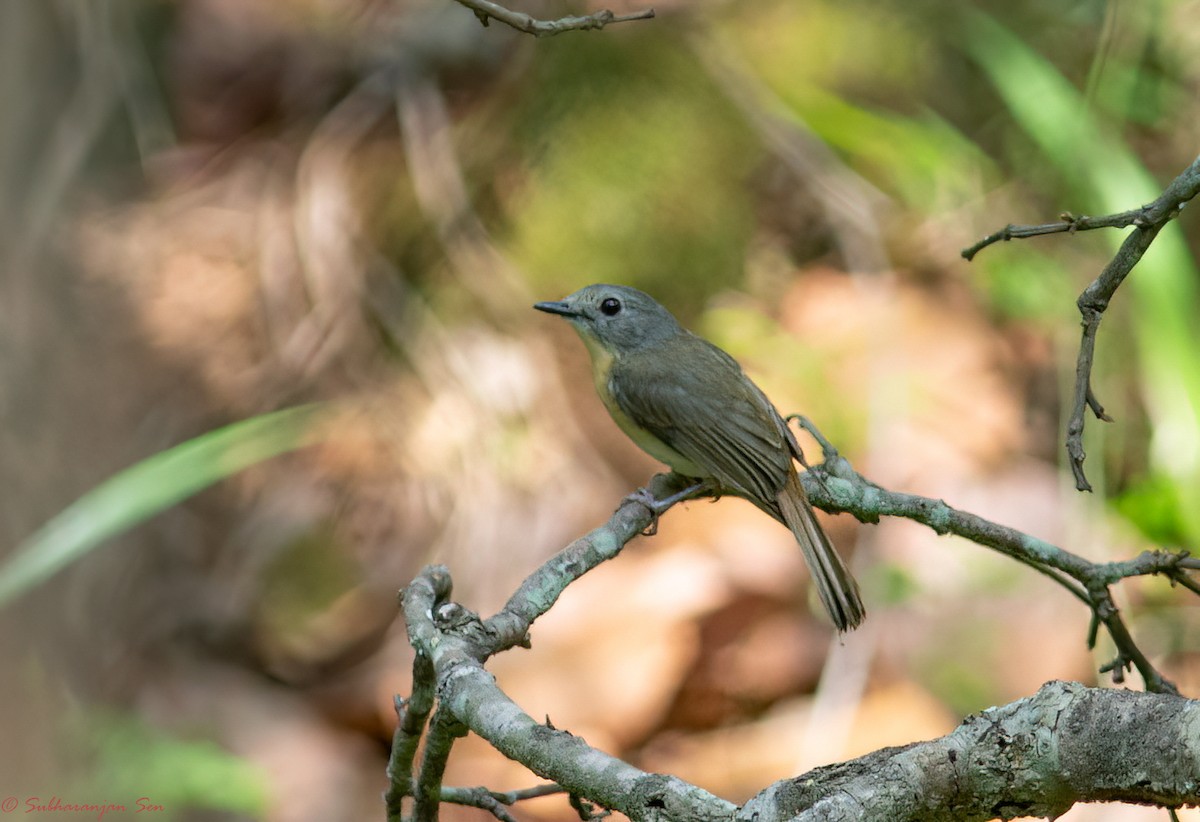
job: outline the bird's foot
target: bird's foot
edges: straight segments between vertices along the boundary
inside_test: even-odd
[[[690,498],[708,490],[708,483],[704,481],[699,481],[663,499],[659,499],[646,487],[641,488],[626,497],[625,501],[637,502],[647,508],[652,517],[650,525],[641,533],[645,536],[652,536],[657,533],[659,516],[675,504]]]
[[[654,536],[657,532],[659,516],[665,509],[647,488],[641,487],[624,498],[623,502],[627,501],[642,504],[651,514],[651,523],[641,532],[643,536]]]

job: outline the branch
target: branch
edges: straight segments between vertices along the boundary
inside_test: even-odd
[[[817,440],[824,452],[824,462],[810,469],[802,477],[811,502],[826,511],[850,513],[862,522],[876,523],[881,516],[900,516],[926,525],[940,535],[953,534],[992,549],[1032,567],[1063,586],[1092,609],[1094,620],[1105,626],[1116,647],[1116,658],[1101,670],[1112,673],[1114,682],[1123,682],[1123,672],[1131,666],[1137,669],[1149,691],[1176,693],[1175,685],[1161,675],[1137,646],[1113,600],[1108,586],[1127,577],[1161,574],[1173,580],[1181,577],[1189,581],[1184,585],[1193,591],[1194,580],[1187,578],[1186,553],[1149,552],[1127,563],[1095,563],[1046,541],[949,506],[943,501],[884,489],[859,475],[807,419],[793,415]]]
[[[569,584],[599,564],[616,556],[631,539],[646,530],[655,519],[646,506],[630,496],[614,513],[608,524],[597,529],[572,543],[545,563],[526,579],[500,612],[483,624],[491,639],[488,653],[495,653],[516,646],[528,647],[529,640],[527,634],[533,622],[550,608]],[[659,474],[652,479],[647,489],[652,496],[660,500],[671,496],[689,485],[689,480],[676,474]]]
[[[389,787],[384,797],[387,811],[388,822],[402,822],[402,800],[414,795],[413,764],[427,718],[433,707],[434,697],[435,674],[429,657],[418,653],[414,660],[412,695],[410,699],[395,698],[395,708],[398,720],[386,773],[389,780]]]
[[[1075,683],[1049,683],[1036,696],[969,717],[956,731],[938,740],[878,751],[848,763],[821,768],[769,787],[741,809],[675,777],[645,773],[587,745],[581,738],[536,722],[504,695],[474,655],[482,624],[462,607],[441,600],[436,580],[445,578],[445,568],[427,568],[405,591],[404,608],[411,636],[439,637],[432,647],[420,649],[431,656],[442,706],[507,756],[597,802],[620,811],[634,820],[674,820],[690,822],[855,819],[979,820],[1020,815],[1059,815],[1078,801],[1125,801],[1173,807],[1200,802],[1200,703],[1173,695],[1087,688]],[[505,814],[473,799],[492,792],[442,789],[442,799],[485,807],[502,820]],[[538,795],[556,790],[545,785]]]
[[[1154,224],[1153,219],[1150,215],[1152,204],[1137,209],[1101,217],[1077,216],[1067,212],[1063,213],[1059,222],[1034,225],[1018,225],[1010,224],[963,250],[960,254],[970,262],[983,249],[997,242],[1028,238],[1058,233],[1071,233],[1102,228],[1125,228],[1131,226],[1143,229]]]
[[[1009,225],[962,251],[963,258],[970,260],[982,249],[998,241],[1099,228],[1135,226],[1135,230],[1124,242],[1118,252],[1101,273],[1082,293],[1077,301],[1083,322],[1082,338],[1077,362],[1073,404],[1068,424],[1066,446],[1077,489],[1084,492],[1093,490],[1082,468],[1086,457],[1082,442],[1086,410],[1090,409],[1099,420],[1110,421],[1091,386],[1095,341],[1101,318],[1116,290],[1144,254],[1161,229],[1180,212],[1186,203],[1200,193],[1200,156],[1168,186],[1159,198],[1138,209],[1102,217],[1078,217],[1065,213],[1061,222],[1028,226]]]
[[[933,741],[885,749],[846,763],[816,769],[797,778],[777,783],[746,803],[735,819],[767,822],[886,818],[954,822],[1023,816],[1056,818],[1078,802],[1116,801],[1172,807],[1200,804],[1200,703],[1177,696],[1088,688],[1077,683],[1051,682],[1031,697],[971,716],[951,734]]]
[[[481,657],[485,656],[489,636],[478,617],[460,606],[444,601],[449,592],[449,578],[444,566],[427,567],[402,593],[402,606],[411,641],[419,654],[428,655],[437,674],[437,689],[440,706],[505,755],[568,790],[637,820],[649,817],[712,822],[731,819],[735,806],[677,778],[644,772],[616,758],[588,746],[583,739],[535,721],[498,688],[494,677],[483,668]],[[610,522],[575,543],[617,541],[616,551],[647,527],[652,519],[647,507],[629,500],[616,512]]]
[[[487,27],[492,18],[522,32],[538,37],[553,36],[567,31],[590,30],[602,29],[609,24],[654,18],[656,12],[651,8],[629,14],[619,15],[606,9],[584,16],[567,16],[552,20],[538,19],[524,13],[511,10],[489,0],[456,0],[462,5],[472,10],[483,26]]]
[[[1083,471],[1083,463],[1086,457],[1082,442],[1086,410],[1090,409],[1097,418],[1103,421],[1111,421],[1093,392],[1091,381],[1096,336],[1103,313],[1116,290],[1149,247],[1165,223],[1139,228],[1124,241],[1118,252],[1101,273],[1084,291],[1076,302],[1083,319],[1082,337],[1077,362],[1073,404],[1068,423],[1067,450],[1077,490],[1084,491],[1093,490]]]
[[[419,780],[416,785],[414,819],[418,822],[437,822],[442,796],[442,779],[453,743],[466,734],[467,730],[454,714],[445,710],[441,705],[430,722]]]
[[[507,807],[519,801],[562,793],[563,789],[559,785],[548,784],[526,789],[503,792],[492,791],[482,787],[465,788],[443,787],[441,793],[442,802],[480,808],[489,812],[503,822],[516,822],[516,818],[507,812]]]
[[[607,522],[565,548],[530,575],[501,611],[486,621],[450,599],[451,583],[447,568],[429,566],[403,591],[401,601],[410,641],[418,655],[423,683],[414,682],[414,693],[436,690],[439,705],[432,727],[443,716],[478,734],[500,752],[567,791],[638,820],[732,820],[737,809],[732,804],[674,777],[647,773],[589,746],[581,738],[535,721],[501,691],[483,665],[489,656],[517,645],[528,646],[531,624],[548,610],[571,582],[620,552],[626,544],[653,524],[654,516],[638,494],[630,496]],[[800,418],[824,449],[825,461],[801,475],[812,504],[831,512],[847,512],[864,522],[877,522],[881,516],[900,516],[927,525],[940,534],[953,533],[1014,558],[1048,575],[1091,608],[1094,626],[1089,641],[1103,624],[1116,646],[1116,657],[1104,667],[1118,683],[1127,667],[1136,667],[1149,690],[1162,693],[1145,699],[1164,699],[1175,694],[1175,686],[1160,674],[1138,647],[1113,602],[1109,585],[1129,577],[1160,573],[1196,592],[1200,587],[1188,574],[1198,563],[1186,555],[1150,551],[1124,562],[1095,563],[1042,540],[951,507],[944,501],[886,490],[860,476],[811,424]],[[1109,798],[1167,804],[1197,801],[1169,791],[1151,797],[1138,781],[1111,783]],[[655,476],[648,490],[655,499],[664,500],[690,484],[689,479],[670,474]],[[1013,807],[989,805],[991,815],[1013,815],[1020,807],[1041,808],[1021,783],[1013,786]],[[1050,797],[1068,804],[1094,796],[1084,785],[1069,781],[1070,773],[1061,779],[1070,790]],[[981,748],[974,761],[1003,756],[1015,740],[999,735],[990,754]],[[460,801],[465,794],[441,787],[427,789],[428,800]],[[1037,748],[1042,768],[1055,768],[1063,754]],[[1109,747],[1126,745],[1125,730],[1109,724]],[[905,755],[904,749],[876,752],[873,763]],[[985,713],[975,728],[996,726],[998,721]],[[1092,760],[1102,772],[1112,763],[1099,753]],[[962,742],[952,742],[949,763],[965,749]],[[1169,703],[1171,717],[1183,716],[1179,701]],[[1200,728],[1198,707],[1190,732],[1194,741]],[[1011,708],[1015,715],[1023,713],[1019,703]],[[1161,766],[1160,757],[1145,757]],[[962,778],[960,791],[971,786]]]

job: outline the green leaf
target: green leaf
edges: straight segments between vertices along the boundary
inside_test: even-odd
[[[1149,540],[1167,546],[1184,544],[1186,540],[1185,519],[1171,479],[1158,475],[1151,475],[1134,482],[1113,500],[1113,505],[1127,519],[1136,525]]]
[[[114,475],[75,501],[23,542],[0,568],[0,607],[39,584],[108,539],[136,525],[225,478],[255,464],[311,443],[307,436],[319,406],[309,405],[266,414],[212,431],[154,455]]]
[[[79,717],[67,724],[76,751],[85,751],[94,758],[94,771],[80,788],[85,794],[109,796],[125,805],[131,817],[138,813],[157,820],[184,819],[195,816],[198,811],[216,811],[264,819],[268,802],[266,775],[252,763],[229,752],[213,741],[205,738],[185,738],[179,731],[169,732],[151,726],[137,716],[106,711]]]

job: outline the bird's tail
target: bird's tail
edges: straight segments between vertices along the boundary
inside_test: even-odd
[[[818,522],[797,475],[794,470],[776,499],[784,523],[792,532],[800,546],[822,602],[839,632],[857,627],[865,617],[865,610],[857,584]]]

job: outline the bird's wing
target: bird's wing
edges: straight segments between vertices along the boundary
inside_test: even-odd
[[[793,470],[787,428],[765,395],[744,375],[736,362],[721,350],[693,335],[663,345],[652,354],[637,354],[637,378],[629,379],[628,364],[615,363],[609,387],[620,409],[637,424],[705,470],[724,487],[770,509],[777,509],[776,497]],[[686,369],[678,364],[684,356],[688,362]]]

